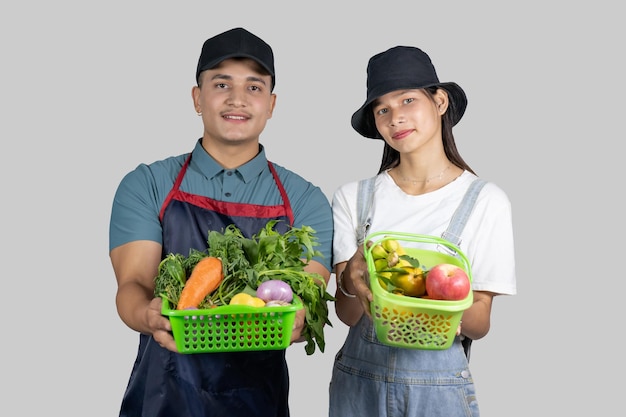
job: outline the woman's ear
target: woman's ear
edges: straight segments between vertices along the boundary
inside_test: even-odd
[[[439,88],[436,92],[434,96],[434,100],[436,104],[439,114],[443,115],[446,111],[448,107],[449,104],[448,95],[447,91],[441,88]]]

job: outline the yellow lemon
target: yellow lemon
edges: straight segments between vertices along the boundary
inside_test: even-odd
[[[422,269],[418,267],[404,267],[405,273],[397,272],[393,273],[391,277],[391,281],[393,285],[401,289],[403,294],[407,296],[419,297],[424,295],[426,293],[425,284],[425,277]]]
[[[261,299],[242,292],[235,295],[230,299],[229,305],[246,305],[256,307],[263,307],[266,303]]]

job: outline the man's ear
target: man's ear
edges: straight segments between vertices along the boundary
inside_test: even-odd
[[[193,88],[192,86],[191,94],[195,111],[199,116],[202,112],[202,111],[199,100],[201,89],[200,91],[200,87],[196,86],[194,86]]]
[[[270,98],[271,102],[270,104],[270,108],[268,112],[268,119],[272,118],[274,109],[276,104],[277,97],[276,94],[272,93]]]

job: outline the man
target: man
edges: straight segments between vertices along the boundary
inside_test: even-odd
[[[242,28],[235,28],[208,39],[203,45],[196,73],[197,86],[192,87],[192,97],[196,113],[203,118],[204,132],[191,153],[167,158],[148,165],[141,164],[121,181],[113,203],[110,228],[110,255],[118,285],[116,300],[119,316],[130,328],[140,333],[139,350],[121,406],[120,416],[289,416],[288,397],[289,381],[284,350],[234,353],[177,354],[169,320],[161,314],[161,300],[154,297],[154,280],[160,262],[167,253],[188,254],[190,249],[206,250],[209,230],[222,230],[229,224],[235,224],[247,237],[254,234],[275,218],[283,231],[288,227],[311,226],[315,231],[320,245],[316,248],[324,255],[309,262],[305,270],[319,274],[328,282],[330,275],[332,220],[330,204],[320,189],[288,169],[267,161],[260,136],[273,113],[276,102],[274,60],[271,47],[261,39]],[[291,341],[299,341],[304,322],[304,310],[299,310]],[[291,137],[284,145],[293,147]]]

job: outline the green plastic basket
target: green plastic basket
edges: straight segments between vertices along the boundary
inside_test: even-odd
[[[463,312],[473,304],[473,291],[465,299],[457,301],[439,300],[406,296],[390,293],[380,285],[371,252],[374,245],[389,239],[396,239],[405,250],[406,254],[418,259],[427,269],[441,263],[448,263],[458,265],[466,271],[471,283],[472,277],[469,261],[459,248],[446,240],[432,236],[395,232],[377,232],[366,237],[365,242],[371,241],[375,244],[368,247],[364,245],[373,297],[371,312],[377,337],[380,342],[390,346],[430,350],[441,350],[449,348],[453,343]]]
[[[168,300],[163,300],[162,309],[162,314],[169,317],[172,327],[172,332],[178,351],[184,354],[226,352],[272,350],[284,349],[289,347],[296,311],[304,307],[298,297],[294,297],[292,304],[285,306],[257,307],[238,305],[216,307],[211,309],[195,310],[171,310]]]

